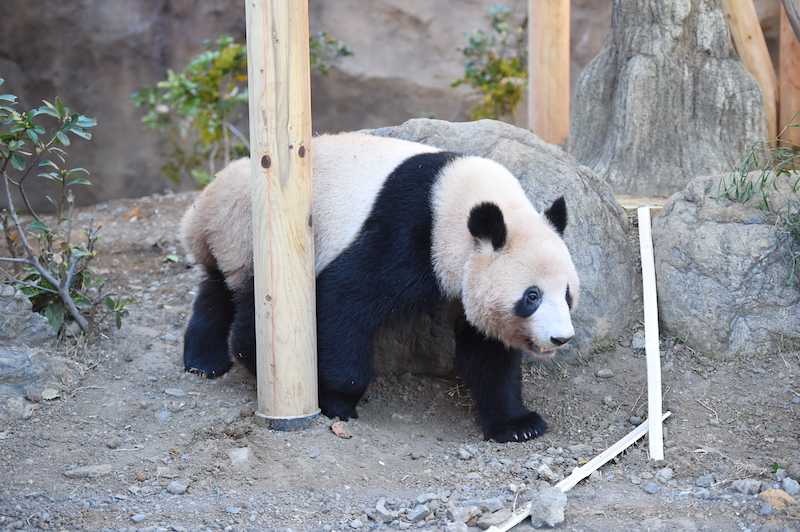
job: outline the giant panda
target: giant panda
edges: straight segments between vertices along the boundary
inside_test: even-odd
[[[546,421],[523,405],[521,386],[522,353],[546,360],[575,335],[570,313],[578,298],[579,279],[562,236],[567,223],[566,204],[561,196],[541,215],[530,203],[517,179],[505,168],[492,160],[445,151],[412,142],[357,133],[318,136],[312,140],[313,220],[315,246],[319,398],[322,414],[343,420],[357,417],[356,406],[373,377],[372,348],[374,334],[390,319],[426,313],[446,300],[460,300],[464,313],[455,323],[455,370],[471,392],[484,438],[500,442],[526,441],[547,431]],[[250,161],[242,158],[223,169],[184,215],[181,228],[183,245],[203,272],[185,337],[184,369],[212,377],[223,375],[237,359],[255,374],[255,333]]]

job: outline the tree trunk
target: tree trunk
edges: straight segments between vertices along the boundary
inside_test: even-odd
[[[736,56],[719,0],[615,0],[610,30],[600,54],[588,65],[578,80],[571,119],[569,149],[572,154],[607,180],[616,193],[637,196],[667,196],[683,188],[695,176],[727,172],[737,160],[747,142],[767,138],[765,113],[761,89]]]

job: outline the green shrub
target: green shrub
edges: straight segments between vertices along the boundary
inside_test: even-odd
[[[453,88],[466,83],[474,89],[479,102],[471,111],[472,120],[487,118],[496,119],[514,114],[517,106],[522,99],[528,76],[527,63],[525,55],[526,47],[525,27],[511,28],[508,23],[510,15],[509,9],[498,4],[490,9],[490,23],[492,30],[488,34],[481,29],[477,29],[466,35],[468,39],[468,46],[460,50],[467,59],[463,77],[452,84]]]
[[[72,244],[74,187],[91,184],[83,177],[89,173],[83,168],[62,169],[72,136],[91,140],[90,128],[96,126],[96,120],[69,111],[57,96],[54,104],[45,101],[43,106],[26,112],[16,111],[17,97],[11,94],[0,94],[0,169],[4,198],[9,208],[0,212],[0,220],[9,257],[0,257],[0,263],[10,263],[10,267],[0,266],[0,282],[16,285],[29,297],[35,311],[43,312],[55,332],[62,331],[65,320],[73,319],[86,335],[92,334],[96,326],[108,316],[113,316],[118,328],[127,312],[123,303],[102,292],[103,278],[97,278],[89,264],[95,255],[99,228],[91,222],[84,232],[84,244]],[[56,183],[61,193],[56,197],[46,196],[56,211],[54,221],[49,224],[33,210],[24,184],[35,168],[39,169],[38,177]],[[31,219],[25,228],[14,206],[12,190],[19,194]],[[54,121],[54,128],[48,132],[41,120]],[[97,294],[90,299],[90,292]]]
[[[205,40],[206,51],[192,58],[183,72],[167,71],[167,79],[152,86],[145,86],[131,96],[135,106],[145,108],[146,113],[142,120],[145,128],[160,131],[168,149],[160,154],[167,159],[161,170],[176,184],[188,172],[201,188],[210,182],[217,170],[235,158],[249,155],[249,141],[237,127],[246,112],[248,103],[247,80],[247,45],[235,43],[232,37],[224,35],[213,42]],[[339,58],[353,54],[339,41],[322,32],[310,40],[310,65],[312,69],[325,75],[336,65]]]

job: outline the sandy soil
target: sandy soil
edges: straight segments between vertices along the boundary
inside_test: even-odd
[[[304,432],[284,433],[266,430],[252,414],[257,407],[255,381],[240,368],[217,380],[204,380],[182,371],[182,339],[197,281],[177,246],[177,221],[194,196],[190,193],[121,201],[87,208],[78,219],[103,222],[103,239],[96,265],[120,294],[133,300],[122,330],[109,329],[88,348],[61,347],[56,354],[77,360],[80,374],[52,376],[60,396],[48,401],[29,393],[34,406],[27,419],[0,419],[0,530],[403,530],[479,530],[475,517],[462,528],[452,522],[453,509],[477,505],[485,517],[498,508],[518,506],[624,436],[646,413],[645,358],[632,344],[638,322],[611,346],[573,361],[531,365],[524,372],[526,402],[550,422],[550,433],[525,444],[483,443],[466,395],[455,381],[409,374],[380,376],[359,406],[360,418],[346,424],[352,438],[337,438],[324,416]],[[798,428],[800,352],[793,350],[718,361],[673,339],[663,339],[664,403],[673,414],[666,424],[666,460],[649,461],[646,438],[570,491],[561,530],[591,531],[644,530],[795,530],[800,522],[800,510],[764,504],[763,489],[794,486],[783,477],[800,479]],[[180,255],[180,263],[164,261],[172,252]],[[530,520],[514,530],[531,530]]]

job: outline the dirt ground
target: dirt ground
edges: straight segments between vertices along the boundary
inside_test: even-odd
[[[377,378],[359,407],[360,419],[346,423],[351,439],[336,437],[323,416],[306,431],[290,433],[267,431],[252,414],[257,407],[255,380],[240,368],[215,381],[182,372],[182,339],[197,281],[177,246],[177,221],[194,196],[191,192],[103,204],[83,210],[78,220],[101,222],[103,238],[95,264],[120,296],[132,298],[122,330],[109,329],[87,348],[61,347],[55,354],[78,361],[78,374],[52,376],[58,397],[47,401],[33,391],[27,395],[34,408],[22,419],[0,419],[0,530],[153,530],[307,531],[348,530],[480,530],[474,517],[465,526],[452,523],[458,508],[477,507],[484,518],[497,508],[518,506],[627,434],[646,415],[645,358],[633,341],[638,323],[606,349],[571,361],[531,365],[524,372],[526,402],[551,424],[549,434],[521,445],[483,442],[465,394],[454,381],[417,375],[390,375]],[[800,510],[765,504],[764,489],[779,487],[793,492],[792,478],[800,480],[798,433],[800,354],[796,349],[720,361],[695,351],[676,339],[662,339],[664,409],[673,412],[665,424],[666,459],[649,461],[646,438],[567,493],[566,517],[557,529],[580,531],[759,531],[796,530],[800,525]],[[529,520],[514,529],[518,532],[533,529]],[[180,263],[164,260],[177,253]]]

